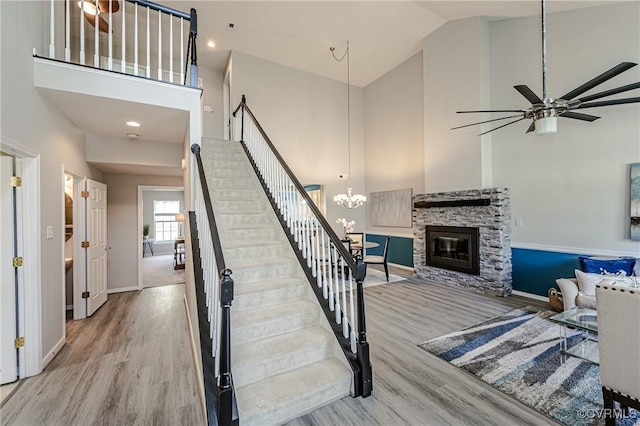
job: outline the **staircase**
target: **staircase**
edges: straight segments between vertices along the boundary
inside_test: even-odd
[[[232,271],[235,284],[235,297],[232,309],[232,370],[241,424],[280,424],[348,395],[352,389],[353,374],[302,269],[241,145],[237,142],[206,140],[202,142],[202,158],[216,220],[227,265]]]

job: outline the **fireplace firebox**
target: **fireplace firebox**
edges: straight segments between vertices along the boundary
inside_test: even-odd
[[[433,226],[427,225],[426,228],[426,265],[475,275],[480,275],[479,264],[479,227]]]

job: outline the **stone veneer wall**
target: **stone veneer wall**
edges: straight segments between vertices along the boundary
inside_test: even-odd
[[[413,197],[413,202],[490,199],[490,206],[441,207],[413,208],[413,222],[414,244],[413,250],[414,268],[417,276],[431,281],[457,287],[469,288],[483,293],[507,297],[512,291],[512,282],[510,210],[509,190],[505,188],[484,189],[426,194],[418,194]],[[475,227],[479,228],[480,275],[473,275],[430,266],[426,266],[426,225]]]

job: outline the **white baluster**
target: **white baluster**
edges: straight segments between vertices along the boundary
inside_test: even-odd
[[[315,224],[315,229],[314,233],[315,237],[315,257],[316,275],[320,277],[320,281],[318,283],[321,288],[322,284],[321,262],[320,255],[320,232],[321,228],[316,219]]]
[[[135,3],[134,14],[134,75],[138,76],[139,53],[138,26],[138,5],[139,4]]]
[[[335,307],[336,323],[341,325],[342,317],[340,299],[340,279],[338,273],[339,270],[343,270],[343,266],[342,257],[338,254],[337,247],[334,247],[336,261],[335,266],[336,264],[335,271],[335,298],[336,300]]]
[[[96,10],[94,30],[94,68],[100,68],[99,57],[99,25],[101,17],[99,15],[99,10],[96,4]]]
[[[112,29],[113,21],[112,23],[113,9],[113,2],[109,0],[108,30],[108,70],[113,70],[113,38]]]
[[[350,268],[349,273],[349,289],[350,317],[349,322],[351,326],[350,338],[351,344],[351,350],[354,354],[357,350],[356,345],[356,325],[354,309],[354,304],[353,281],[352,272]]]
[[[184,30],[183,23],[184,25],[184,20],[181,16],[180,21],[180,84],[184,84],[184,71],[185,67],[184,46]]]
[[[158,11],[158,76],[158,80],[162,81],[163,79],[162,66],[162,12]]]
[[[326,247],[325,234],[324,229],[321,229],[322,239],[321,244],[322,242],[322,250],[323,266],[322,270],[323,284],[323,296],[326,301],[329,296],[328,294],[327,279],[327,271],[328,269],[329,280],[331,276],[330,259],[327,258]]]
[[[316,247],[314,241],[315,226],[315,222],[313,218],[309,215],[309,220],[308,218],[310,228],[309,235],[310,252],[309,261],[312,273],[312,277],[317,278],[317,269],[316,260],[317,252]],[[307,205],[307,211],[309,210]]]
[[[56,1],[52,0],[50,2],[50,37],[49,54],[49,58],[55,59],[55,8],[54,6]]]
[[[71,61],[71,52],[70,54],[71,47],[70,34],[71,20],[70,1],[66,1],[65,4],[66,8],[65,21],[65,48],[64,52],[65,58],[66,63]],[[82,15],[81,18],[82,20]]]
[[[347,304],[346,299],[346,285],[345,274],[349,273],[349,279],[351,276],[351,271],[346,264],[344,257],[342,257],[342,277],[341,281],[342,285],[341,292],[342,292],[343,322],[342,320],[343,328],[343,337],[347,338],[349,337],[348,330]],[[347,272],[345,272],[345,267],[347,267]]]
[[[173,28],[173,16],[169,15],[169,49],[169,82],[173,84]]]
[[[81,13],[79,14],[80,18],[80,63],[81,65],[85,65],[85,40],[84,19],[85,21],[84,14],[84,0],[81,0]]]
[[[147,24],[146,27],[146,73],[145,78],[151,78],[151,70],[150,47],[150,8],[147,7],[146,12],[147,12],[146,17]]]
[[[126,22],[125,18],[126,14],[126,6],[127,2],[125,0],[122,4],[122,32],[121,45],[122,43],[121,50],[121,72],[126,74]]]

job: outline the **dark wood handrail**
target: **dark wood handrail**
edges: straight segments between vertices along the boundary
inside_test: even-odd
[[[146,0],[124,0],[130,3],[138,4],[142,6],[147,7],[153,10],[158,11],[188,20],[191,20],[191,16],[189,13],[180,11],[166,6],[162,5]]]
[[[354,277],[357,279],[358,270],[352,256],[348,251],[335,232],[329,224],[324,216],[319,210],[295,175],[289,167],[285,160],[280,154],[250,109],[246,104],[246,99],[243,94],[241,103],[235,111],[234,116],[241,107],[246,110],[273,153],[291,180],[298,191],[304,199],[307,205],[312,211],[339,252],[353,273]]]

